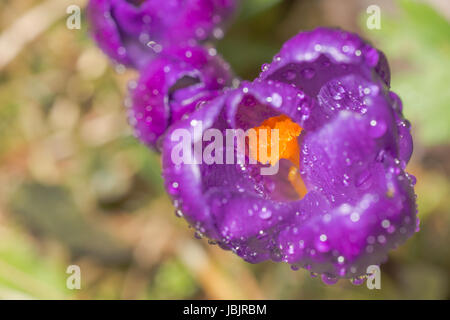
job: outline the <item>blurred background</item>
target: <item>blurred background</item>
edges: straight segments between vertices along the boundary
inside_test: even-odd
[[[0,0],[0,299],[26,298],[49,299],[417,299],[450,299],[450,78],[450,2],[446,0],[413,1],[349,0],[242,0],[241,10],[217,47],[242,79],[252,79],[259,74],[261,64],[269,62],[284,42],[299,31],[321,26],[337,26],[362,34],[387,54],[392,70],[392,88],[403,99],[405,116],[412,122],[415,150],[407,170],[417,177],[416,191],[422,230],[391,254],[388,263],[382,265],[381,290],[369,290],[365,285],[355,286],[343,280],[332,286],[327,286],[304,270],[293,271],[285,264],[268,262],[252,265],[194,235],[183,219],[178,218],[162,186],[159,156],[137,143],[127,123],[123,105],[128,81],[137,77],[136,72],[112,66],[90,38],[83,10],[80,30],[66,28],[66,7],[74,3],[82,8],[87,4],[82,0]],[[81,290],[66,289],[67,267],[73,263],[81,268]],[[370,30],[366,26],[368,5],[378,5],[381,10],[381,28]]]

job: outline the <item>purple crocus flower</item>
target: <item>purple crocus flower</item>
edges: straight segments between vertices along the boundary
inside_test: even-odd
[[[131,107],[128,115],[129,121],[134,127],[136,136],[147,145],[153,148],[157,148],[157,142],[168,126],[190,113],[199,105],[218,96],[224,87],[231,84],[232,77],[229,66],[217,53],[216,48],[207,48],[199,46],[173,47],[166,50],[166,54],[157,58],[141,70],[139,81],[130,82]]]
[[[193,45],[200,41],[204,41],[212,36],[220,37],[224,34],[220,28],[232,14],[235,8],[235,0],[91,0],[87,8],[88,18],[90,22],[93,36],[99,46],[111,59],[120,64],[141,68],[156,55],[166,48],[172,45]]]
[[[367,266],[384,263],[389,251],[405,241],[418,229],[418,222],[413,185],[416,180],[404,170],[412,152],[412,143],[409,123],[403,118],[401,102],[395,94],[389,91],[389,68],[384,55],[353,34],[339,30],[320,28],[313,31],[299,34],[287,42],[271,64],[264,66],[260,78],[251,83],[246,82],[209,102],[191,114],[189,118],[180,120],[169,129],[163,143],[163,173],[168,191],[174,200],[177,210],[196,230],[219,244],[222,248],[231,250],[248,262],[255,263],[270,259],[290,263],[293,269],[303,268],[322,275],[325,282],[332,283],[341,278],[357,278],[366,274]],[[208,141],[203,136],[209,128],[226,135],[226,130],[260,128],[265,126],[280,129],[283,151],[278,163],[279,169],[275,175],[262,175],[260,168],[269,166],[261,162],[251,163],[249,154],[245,152],[245,163],[237,161],[226,164],[212,162],[174,163],[174,152],[180,145],[173,135],[182,129],[193,137],[187,149],[197,154],[208,146]],[[228,145],[214,152],[216,156],[230,152]]]

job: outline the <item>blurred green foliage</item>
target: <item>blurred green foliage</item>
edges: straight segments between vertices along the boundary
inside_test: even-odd
[[[416,1],[405,0],[399,1],[401,12],[397,18],[382,16],[382,28],[378,31],[371,32],[379,45],[389,58],[393,66],[392,79],[392,86],[402,99],[405,107],[404,111],[406,116],[414,122],[413,129],[418,131],[416,137],[426,144],[439,144],[448,142],[450,138],[450,128],[449,124],[450,114],[449,104],[450,100],[450,91],[448,87],[450,80],[450,23],[433,9],[424,3]]]
[[[153,284],[148,289],[148,299],[167,299],[167,297],[171,297],[173,299],[187,299],[195,294],[198,289],[195,280],[179,260],[168,260],[160,266],[155,275]]]

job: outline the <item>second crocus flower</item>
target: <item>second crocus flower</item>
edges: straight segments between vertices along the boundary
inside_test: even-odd
[[[115,62],[129,67],[142,68],[165,49],[174,45],[194,45],[213,37],[219,38],[223,36],[222,28],[233,13],[236,5],[234,0],[90,0],[87,9],[88,19],[91,25],[91,32],[99,47]]]
[[[188,115],[203,103],[217,97],[225,87],[231,85],[232,77],[229,65],[218,55],[216,49],[197,46],[187,46],[183,47],[173,47],[167,50],[167,54],[157,58],[141,70],[139,79],[130,83],[130,93],[128,118],[135,131],[135,135],[148,146],[155,149],[159,149],[158,143],[159,139],[170,125]]]

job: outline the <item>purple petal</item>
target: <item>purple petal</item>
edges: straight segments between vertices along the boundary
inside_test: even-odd
[[[218,237],[207,199],[203,193],[204,191],[202,186],[204,178],[201,174],[199,165],[195,164],[174,164],[171,154],[178,142],[172,139],[172,133],[179,129],[184,129],[188,130],[191,136],[195,138],[194,128],[192,120],[201,119],[203,128],[209,128],[213,126],[222,111],[223,105],[225,101],[225,96],[220,96],[208,103],[208,107],[204,107],[197,110],[193,113],[189,119],[183,119],[173,124],[169,129],[164,139],[162,155],[163,176],[165,180],[165,185],[168,192],[173,198],[175,207],[185,218],[189,223],[195,226],[197,230],[213,239]]]
[[[289,109],[293,106],[300,105],[306,101],[304,96],[297,96],[298,91],[290,86],[277,83],[270,84],[261,82],[251,83],[244,82],[241,87],[215,99],[194,112],[188,119],[180,120],[170,128],[164,140],[163,147],[163,175],[165,179],[167,188],[174,198],[189,221],[205,223],[204,215],[210,216],[209,212],[211,204],[209,199],[217,188],[220,192],[239,193],[243,199],[249,196],[257,199],[272,197],[271,182],[261,178],[259,171],[259,165],[249,165],[244,172],[242,166],[235,161],[236,164],[186,164],[174,165],[171,158],[172,151],[178,142],[171,141],[172,133],[178,129],[187,129],[193,137],[195,125],[201,122],[201,129],[200,136],[206,130],[212,127],[222,131],[235,126],[235,120],[241,116],[241,105],[249,103],[249,98],[258,99],[256,104],[246,106],[254,110],[254,115],[259,114],[259,108],[266,108],[275,114],[281,110],[285,113],[289,113]],[[224,234],[222,230],[216,228],[210,229],[204,227],[203,233],[217,235]],[[171,187],[174,183],[178,186],[175,191]],[[208,225],[214,225],[214,221],[208,221]],[[205,190],[210,190],[209,194],[205,194]],[[193,181],[196,181],[196,187],[193,186]]]
[[[91,0],[87,7],[87,17],[91,25],[91,32],[94,39],[105,54],[109,56],[113,60],[118,63],[130,66],[131,62],[128,56],[115,21],[111,14],[112,10],[112,1],[108,0]]]
[[[388,252],[404,242],[416,231],[417,222],[413,188],[409,176],[391,159],[386,159],[384,163],[374,165],[370,172],[377,181],[373,181],[371,187],[361,191],[358,199],[348,199],[349,202],[336,206],[332,204],[330,209],[318,212],[309,219],[295,221],[287,228],[281,232],[278,241],[284,261],[333,278],[352,278],[364,275],[369,265],[379,265],[387,259]]]
[[[383,54],[362,40],[358,35],[338,29],[318,28],[312,31],[299,33],[285,43],[270,65],[265,65],[260,76],[261,79],[275,80],[292,84],[312,97],[316,96],[323,85],[332,79],[350,74],[360,74],[368,79],[372,78],[372,71],[376,71],[378,75],[388,86],[390,81],[390,73],[387,61]]]
[[[224,87],[230,84],[231,78],[228,65],[215,52],[202,47],[180,47],[167,49],[169,53],[167,57],[160,57],[156,59],[145,68],[141,70],[141,75],[138,81],[131,83],[131,101],[132,107],[129,113],[129,121],[134,126],[136,136],[150,147],[155,147],[159,138],[169,126],[194,110],[198,104],[212,99],[217,96]]]
[[[384,112],[392,113],[386,109],[395,111],[394,119],[397,127],[398,142],[394,141],[388,148],[397,149],[394,156],[398,158],[404,165],[408,162],[412,152],[412,142],[409,123],[403,118],[400,99],[393,93],[388,93],[388,88],[390,81],[390,73],[388,63],[384,54],[367,43],[356,34],[337,29],[318,28],[312,31],[303,32],[292,38],[285,43],[270,65],[265,65],[259,78],[287,83],[294,86],[315,100],[318,107],[312,109],[309,118],[302,127],[309,131],[315,130],[329,121],[342,110],[348,110],[364,114],[370,109],[366,104],[372,104],[374,109],[381,109],[386,111],[369,111],[373,113]],[[392,127],[389,122],[393,119],[381,119],[374,130],[384,131],[383,126]],[[385,107],[379,108],[372,100],[372,96],[383,96],[374,99],[380,102]],[[380,116],[374,115],[374,120]]]
[[[88,18],[90,22],[93,36],[100,47],[111,59],[118,63],[139,68],[143,67],[165,49],[174,45],[186,46],[205,40],[215,34],[223,33],[220,28],[231,16],[236,6],[235,0],[148,0],[138,4],[125,0],[90,0],[87,10]]]

